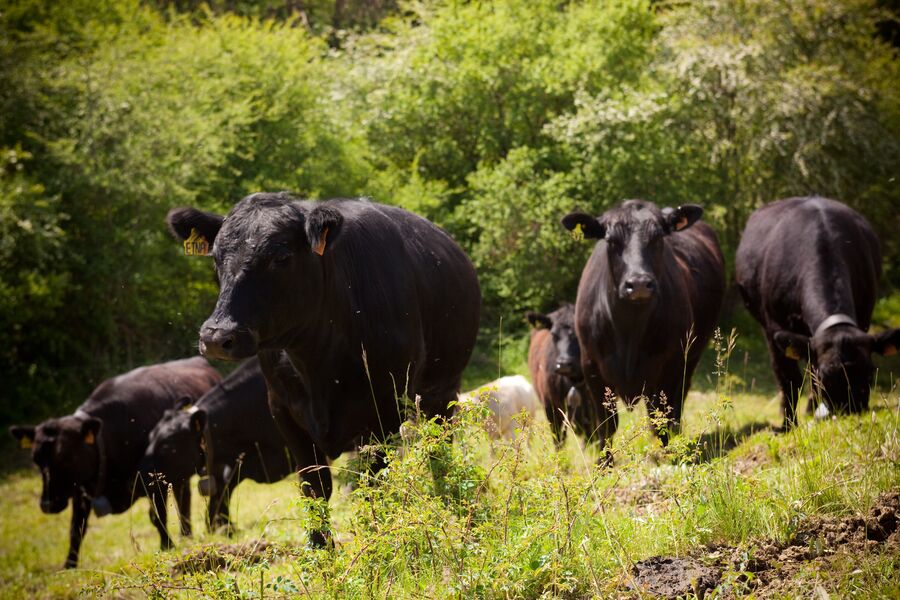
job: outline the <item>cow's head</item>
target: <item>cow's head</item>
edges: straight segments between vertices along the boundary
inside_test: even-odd
[[[40,503],[41,510],[46,513],[59,513],[67,507],[70,498],[82,495],[90,496],[94,491],[99,471],[100,461],[98,443],[102,421],[93,417],[66,416],[47,420],[36,426],[12,426],[9,431],[19,442],[22,448],[31,448],[33,460],[40,470],[42,478],[42,489]]]
[[[808,359],[813,367],[815,385],[823,400],[831,411],[836,413],[859,412],[867,409],[874,371],[871,356],[873,352],[883,355],[894,355],[900,347],[900,329],[895,329],[873,336],[851,325],[843,325],[826,329],[811,337],[786,331],[779,331],[774,334],[775,343],[782,354],[792,360]]]
[[[549,329],[553,343],[553,351],[555,355],[555,372],[576,382],[582,379],[580,346],[576,335],[574,321],[574,305],[569,303],[548,314],[544,314],[530,311],[526,313],[526,318],[534,329]]]
[[[604,241],[606,246],[606,255],[618,298],[630,303],[645,303],[657,297],[662,266],[665,236],[679,232],[691,226],[701,217],[703,210],[700,206],[689,204],[661,210],[652,203],[639,200],[628,200],[595,218],[587,214],[578,212],[568,214],[562,220],[563,226],[570,231],[582,233],[584,237]]]
[[[206,411],[191,406],[191,398],[184,398],[172,409],[167,410],[150,434],[148,446],[139,467],[142,478],[146,482],[174,484],[186,481],[193,475],[201,471],[205,465],[203,434],[207,421]]]
[[[326,205],[302,203],[285,193],[258,193],[244,198],[224,217],[190,208],[175,208],[168,213],[167,222],[174,235],[184,240],[195,230],[211,244],[219,288],[219,296],[215,310],[202,326],[200,332],[200,351],[207,357],[236,360],[252,356],[261,348],[277,347],[314,320],[321,308],[324,282],[323,264],[340,232],[343,218],[337,210]]]

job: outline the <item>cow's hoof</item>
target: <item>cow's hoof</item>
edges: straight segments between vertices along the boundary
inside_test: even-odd
[[[614,465],[614,460],[612,452],[610,450],[606,450],[596,461],[597,466],[602,469],[611,469]]]
[[[170,550],[174,548],[174,545],[171,539],[162,539],[160,545],[161,550],[165,551]]]
[[[103,496],[99,496],[92,500],[92,504],[93,510],[97,517],[102,517],[107,515],[112,512],[112,508],[110,503],[107,497]]]
[[[63,568],[66,569],[72,569],[77,568],[77,559],[67,559],[64,564]]]

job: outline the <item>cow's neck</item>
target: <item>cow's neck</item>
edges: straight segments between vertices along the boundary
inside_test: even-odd
[[[603,335],[603,344],[626,380],[631,380],[638,371],[642,350],[647,348],[644,339],[655,312],[656,299],[644,304],[635,304],[623,301],[617,297],[617,287],[610,277],[603,300],[606,328],[613,335]]]
[[[833,260],[821,259],[810,265],[806,271],[802,283],[802,295],[801,308],[803,320],[809,330],[810,335],[831,315],[844,314],[856,319],[857,315],[851,288],[852,279],[846,264],[838,256],[834,256]]]

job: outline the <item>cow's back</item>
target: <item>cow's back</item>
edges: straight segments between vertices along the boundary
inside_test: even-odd
[[[756,318],[769,327],[792,329],[809,334],[800,318],[811,297],[824,296],[834,293],[833,286],[838,285],[852,293],[857,322],[864,330],[868,327],[875,298],[875,292],[881,269],[881,254],[877,237],[869,224],[860,214],[839,202],[819,197],[802,197],[776,201],[757,210],[749,218],[736,255],[735,278],[746,305]]]

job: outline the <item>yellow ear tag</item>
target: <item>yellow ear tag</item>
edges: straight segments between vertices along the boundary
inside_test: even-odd
[[[32,448],[33,444],[31,439],[27,437],[22,437],[20,440],[20,448],[23,449],[28,449]]]
[[[896,355],[897,353],[897,349],[895,345],[891,344],[890,344],[885,347],[883,352],[882,355],[887,357]]]
[[[582,230],[582,223],[577,223],[571,231],[570,233],[573,240],[576,241],[582,241],[584,238],[584,234]]]
[[[95,444],[95,436],[93,431],[88,431],[84,439],[86,444],[91,445]]]
[[[326,239],[329,229],[328,227],[325,227],[321,235],[317,245],[314,249],[314,252],[320,256],[322,256],[324,252],[326,244]]]
[[[183,242],[185,256],[207,256],[209,249],[209,245],[205,237],[198,233],[196,229],[192,227],[190,236]]]
[[[788,358],[794,360],[800,360],[800,356],[796,349],[795,349],[793,345],[789,345],[784,351],[784,355]]]

